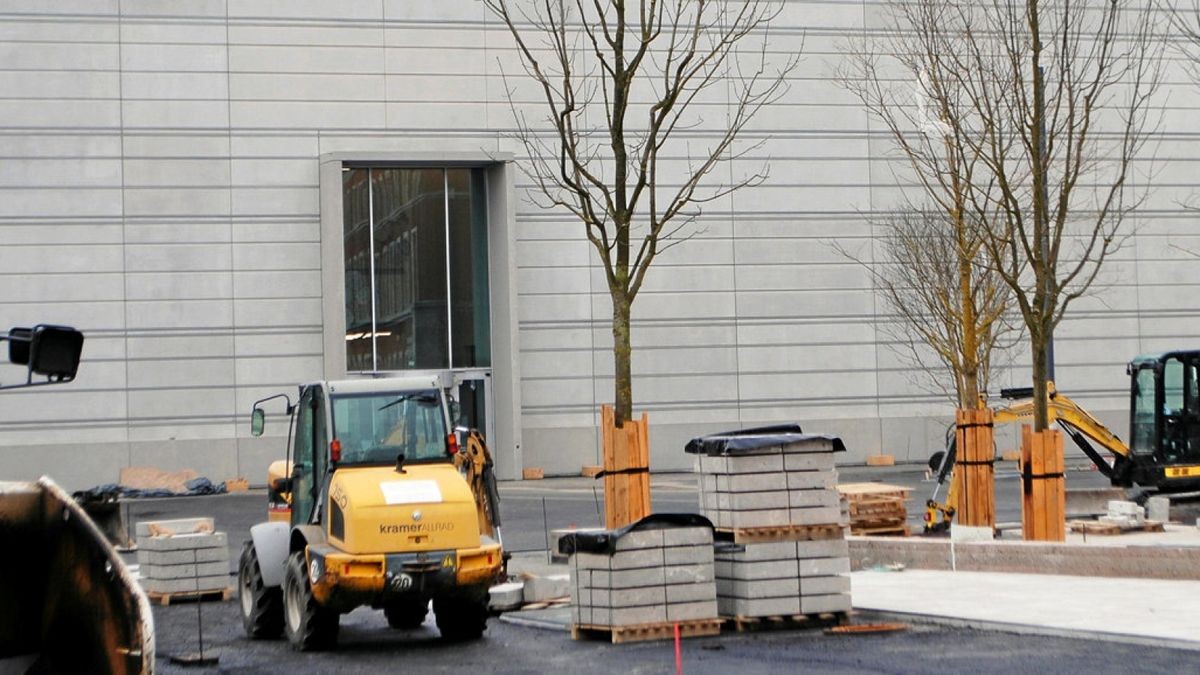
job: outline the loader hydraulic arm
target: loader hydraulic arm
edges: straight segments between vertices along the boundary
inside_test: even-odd
[[[1105,476],[1112,477],[1113,465],[1092,446],[1093,442],[1119,458],[1129,458],[1130,448],[1103,424],[1086,410],[1065,395],[1056,391],[1053,382],[1047,382],[1049,423],[1057,422]],[[1015,390],[1004,390],[1001,395],[1005,398],[1020,398],[1024,399],[994,411],[994,421],[996,425],[1032,420],[1033,414],[1032,392],[1028,389]]]
[[[477,430],[471,429],[466,434],[465,448],[456,454],[454,458],[455,466],[464,473],[474,497],[478,514],[478,522],[481,534],[500,540],[500,521],[498,492],[493,467],[493,462],[483,437]]]

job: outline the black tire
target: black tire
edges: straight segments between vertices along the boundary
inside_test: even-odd
[[[239,563],[239,603],[245,632],[251,639],[270,639],[280,637],[283,631],[283,604],[282,589],[278,587],[265,588],[257,555],[253,542],[249,541],[244,544]]]
[[[283,586],[284,631],[292,648],[301,651],[310,651],[331,649],[336,646],[339,629],[339,615],[319,605],[312,595],[303,552],[296,552],[289,558]]]
[[[424,623],[429,607],[429,600],[422,598],[406,601],[397,601],[384,606],[384,613],[390,626],[396,629],[409,630],[418,628]]]
[[[435,598],[433,601],[436,623],[443,639],[454,642],[476,640],[482,637],[488,616],[488,607],[485,599],[458,596],[458,597]]]

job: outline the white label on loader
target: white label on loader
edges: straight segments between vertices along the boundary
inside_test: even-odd
[[[382,482],[380,486],[386,505],[421,503],[441,503],[443,499],[437,482],[433,480],[408,480],[400,481]]]

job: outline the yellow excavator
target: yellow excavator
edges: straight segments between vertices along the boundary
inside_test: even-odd
[[[268,521],[252,527],[239,564],[239,599],[245,632],[252,638],[286,637],[297,650],[329,649],[337,644],[339,615],[364,605],[383,610],[390,626],[409,630],[423,624],[431,603],[438,628],[445,640],[478,639],[487,626],[489,587],[503,580],[505,564],[495,480],[487,447],[478,431],[451,427],[454,405],[443,377],[434,375],[316,382],[301,386],[297,404],[282,394],[256,402],[252,415],[252,434],[261,435],[265,421],[264,402],[285,397],[290,421],[288,458],[269,467]]]
[[[1126,372],[1130,377],[1130,425],[1132,442],[1127,444],[1085,409],[1056,389],[1053,382],[1047,382],[1049,422],[1059,425],[1115,487],[1137,487],[1152,491],[1178,493],[1200,490],[1200,350],[1183,350],[1137,356],[1127,366]],[[955,433],[952,427],[947,434],[947,450],[932,455],[928,464],[938,478],[933,494],[927,502],[924,527],[926,533],[949,529],[957,507],[957,494],[952,480],[945,502],[938,502],[938,494],[955,467]],[[1001,397],[1015,402],[994,411],[994,425],[1033,421],[1032,388],[1001,390]],[[1111,462],[1102,451],[1112,456]]]

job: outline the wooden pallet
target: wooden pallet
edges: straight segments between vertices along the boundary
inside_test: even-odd
[[[902,525],[894,525],[870,527],[863,527],[852,524],[850,530],[852,535],[889,536],[896,536],[907,537],[911,535],[910,527],[906,524]]]
[[[678,625],[680,637],[684,638],[717,635],[721,632],[722,619],[705,619],[674,622],[643,624],[624,626],[604,626],[585,624],[575,624],[571,626],[572,639],[577,640],[592,638],[607,638],[614,644],[633,642],[674,639],[675,625]]]
[[[1080,533],[1106,536],[1123,534],[1133,532],[1165,532],[1164,524],[1159,521],[1146,520],[1142,525],[1131,526],[1127,527],[1112,523],[1096,521],[1075,520],[1068,523],[1069,531]]]
[[[763,630],[823,628],[842,625],[849,619],[850,612],[827,612],[829,613],[764,616],[736,616],[722,617],[727,626],[734,628],[737,632],[758,631]]]
[[[147,591],[146,594],[150,601],[167,607],[173,602],[211,600],[227,601],[232,598],[234,592],[232,586],[221,589],[198,591],[170,592],[161,592]]]
[[[718,528],[717,532],[732,537],[735,543],[763,543],[787,541],[805,541],[839,539],[844,537],[846,526],[838,524],[822,524],[820,525],[794,525],[770,526],[747,528]]]

